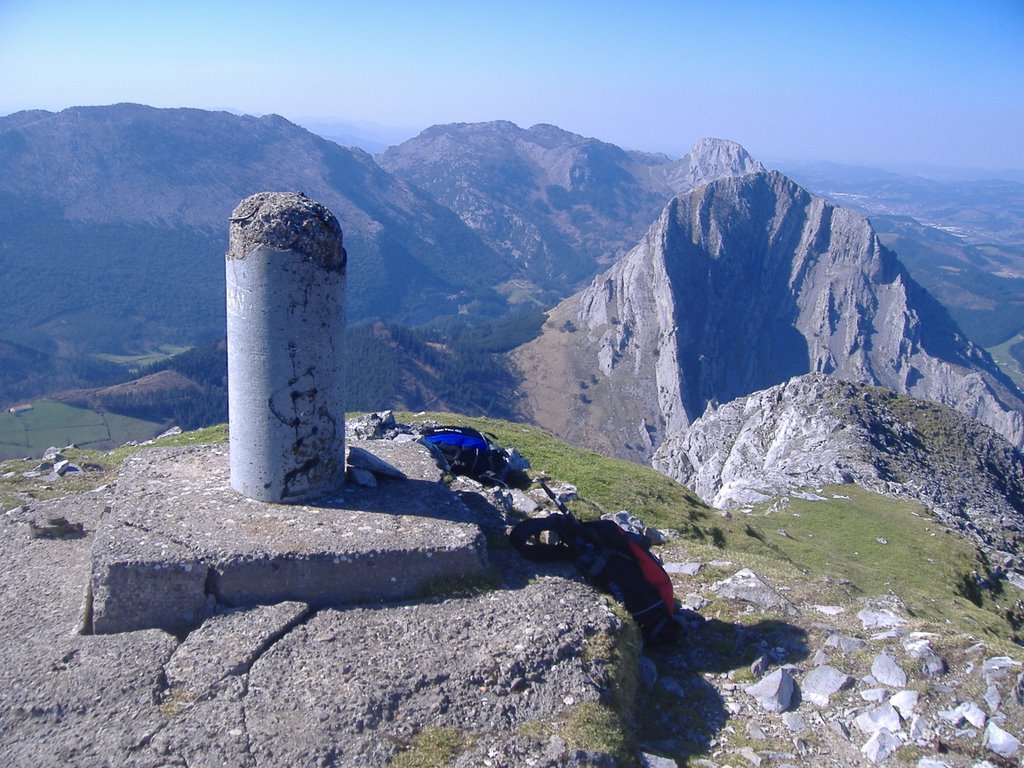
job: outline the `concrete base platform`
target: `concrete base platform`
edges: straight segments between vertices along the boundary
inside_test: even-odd
[[[458,498],[438,482],[442,474],[425,446],[381,441],[354,442],[405,472],[407,480],[383,479],[376,488],[348,486],[337,497],[307,505],[283,505],[247,499],[230,488],[226,444],[180,449],[152,449],[127,459],[119,477],[113,500],[96,532],[91,555],[91,570],[82,632],[102,634],[158,627],[179,635],[196,628],[216,605],[245,606],[299,601],[315,607],[400,600],[422,594],[441,581],[482,575],[487,566],[486,541],[472,514]]]

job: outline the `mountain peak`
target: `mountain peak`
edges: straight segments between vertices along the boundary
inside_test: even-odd
[[[987,354],[968,343],[942,306],[913,281],[894,253],[883,247],[866,217],[815,197],[777,171],[719,177],[674,198],[640,243],[584,289],[552,310],[542,335],[515,353],[526,380],[522,387],[536,422],[570,440],[603,452],[646,463],[662,439],[686,430],[711,402],[728,402],[803,374],[818,372],[944,403],[992,427],[1017,447],[1024,443],[1024,401]],[[701,148],[694,171],[716,172],[746,166],[739,145],[723,142]]]
[[[764,171],[764,166],[756,160],[739,144],[733,141],[708,137],[700,139],[693,144],[688,154],[689,160],[689,178],[692,186],[698,186],[719,178],[737,176]]]

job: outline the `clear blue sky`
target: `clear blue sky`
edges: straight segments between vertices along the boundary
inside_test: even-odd
[[[737,140],[761,160],[830,160],[887,167],[909,161],[965,167],[1024,168],[1024,0],[828,0],[579,1],[575,0],[353,2],[180,0],[168,2],[0,0],[0,113],[125,102],[279,114],[300,124],[314,119],[374,123],[399,128],[402,138],[433,124],[509,119],[524,127],[543,122],[631,148],[682,154],[697,137],[712,136]]]

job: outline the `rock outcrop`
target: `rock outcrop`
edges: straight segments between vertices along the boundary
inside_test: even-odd
[[[895,256],[880,243],[866,218],[816,198],[778,172],[758,172],[714,180],[673,199],[637,246],[592,284],[552,310],[542,336],[514,353],[525,378],[524,389],[536,420],[564,438],[611,454],[647,463],[659,445],[682,432],[712,403],[725,403],[813,371],[946,404],[992,427],[1018,447],[1024,443],[1024,396],[999,370],[987,353],[965,338],[945,310],[911,278]]]
[[[669,438],[655,453],[654,467],[692,488],[706,503],[721,508],[732,508],[827,484],[853,483],[880,493],[924,502],[944,525],[969,537],[993,562],[1017,564],[1024,528],[1024,458],[1005,439],[983,425],[947,407],[812,373],[719,406],[711,406],[684,431]]]

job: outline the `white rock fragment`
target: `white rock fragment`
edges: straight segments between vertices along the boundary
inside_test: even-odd
[[[902,743],[896,735],[887,729],[883,728],[874,733],[865,745],[861,748],[861,752],[874,764],[882,763],[890,757],[895,751],[901,747]]]
[[[868,735],[877,733],[879,730],[886,729],[891,732],[899,731],[901,723],[899,713],[892,705],[887,702],[862,713],[855,718],[854,723],[863,733]]]
[[[810,671],[804,678],[801,684],[801,694],[803,699],[819,706],[827,706],[832,695],[851,686],[855,682],[852,677],[831,666],[820,666]]]
[[[908,678],[906,673],[895,661],[888,653],[883,653],[875,658],[871,668],[871,673],[878,683],[893,688],[904,688],[907,684]]]
[[[906,619],[887,609],[863,609],[856,616],[861,622],[864,629],[901,626],[906,623]]]
[[[990,721],[984,732],[983,745],[989,750],[1003,757],[1012,758],[1016,756],[1020,750],[1021,746],[1020,740],[999,726],[994,721]]]
[[[919,692],[908,690],[902,690],[893,695],[888,701],[899,713],[904,720],[910,721],[914,714],[914,710],[918,703],[919,699]]]
[[[753,697],[764,710],[774,713],[781,713],[788,709],[790,705],[795,685],[794,679],[788,670],[780,668],[772,672],[759,682],[744,689],[747,694]]]

